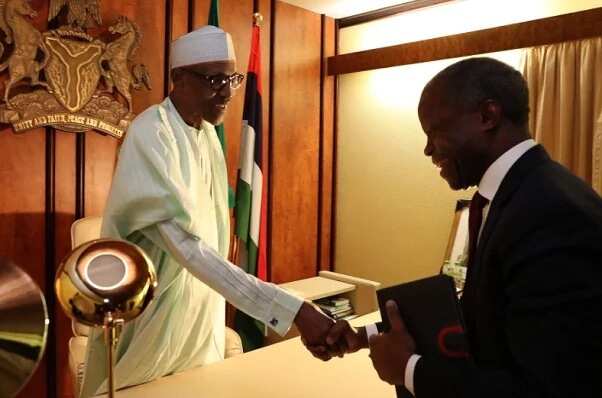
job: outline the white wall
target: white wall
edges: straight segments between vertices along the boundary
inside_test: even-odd
[[[458,59],[452,59],[339,76],[339,122],[338,141],[336,245],[335,263],[336,271],[379,281],[388,285],[435,274],[441,266],[450,231],[456,199],[469,198],[473,192],[452,192],[423,152],[426,140],[419,124],[416,111],[421,90],[433,75]],[[339,46],[343,53],[441,36],[567,13],[602,6],[602,1],[568,0],[461,0],[341,30]],[[490,55],[518,68],[520,58],[520,49]]]

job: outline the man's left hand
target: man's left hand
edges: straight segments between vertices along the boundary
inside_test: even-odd
[[[404,385],[405,379],[405,369],[410,356],[415,353],[415,344],[414,340],[407,330],[395,302],[390,300],[386,303],[386,307],[391,326],[391,330],[387,333],[383,333],[371,336],[369,341],[370,351],[370,356],[374,367],[382,380],[394,385]]]

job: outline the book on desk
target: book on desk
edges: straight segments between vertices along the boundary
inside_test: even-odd
[[[347,320],[351,319],[356,316],[354,310],[349,298],[341,297],[331,297],[327,298],[323,298],[315,301],[315,303],[324,313],[336,321],[340,319]]]

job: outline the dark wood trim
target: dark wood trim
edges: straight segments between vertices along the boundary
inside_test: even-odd
[[[165,25],[166,29],[164,37],[165,38],[164,47],[164,94],[165,98],[169,94],[170,84],[171,83],[170,76],[170,55],[171,43],[173,32],[173,0],[166,0]]]
[[[336,75],[357,72],[457,57],[473,55],[581,39],[602,35],[602,7],[590,10],[520,23],[499,27],[404,44],[336,56],[328,58],[328,75]]]
[[[275,47],[274,49],[276,25],[276,0],[271,0],[270,7],[271,7],[270,16],[270,35],[269,76],[269,89],[268,112],[269,116],[268,125],[268,174],[267,178],[268,184],[268,196],[266,209],[267,213],[267,280],[272,282],[272,255],[271,251],[272,233],[272,220],[273,186],[273,165],[274,161],[273,156],[273,127],[274,123],[273,112],[274,105],[273,101],[274,95],[274,71]]]
[[[48,313],[51,320],[55,318],[56,310],[56,302],[54,292],[55,264],[55,181],[56,170],[55,166],[56,162],[55,154],[56,142],[56,131],[52,128],[48,126],[45,130],[45,295]],[[48,329],[46,351],[46,381],[47,398],[55,398],[57,394],[56,387],[58,377],[56,366],[57,357],[56,336],[56,324],[51,321]]]
[[[324,90],[326,73],[325,75],[325,35],[326,15],[321,13],[321,28],[320,65],[320,82],[319,105],[319,132],[318,185],[318,203],[317,210],[318,214],[317,233],[317,240],[316,244],[317,250],[316,274],[317,276],[322,268],[322,236],[323,232],[322,223],[322,215],[323,197],[324,193],[323,188],[324,171],[323,170],[324,148]]]
[[[338,148],[338,85],[339,83],[338,76],[335,76],[334,81],[334,91],[333,138],[332,181],[331,228],[330,262],[330,267],[332,271],[336,271],[336,266],[335,262],[336,256],[336,238],[337,226],[336,222],[337,204],[337,180]],[[339,36],[341,27],[339,21],[335,20],[335,56],[339,55]]]
[[[323,15],[322,26],[321,72],[320,119],[321,127],[320,136],[319,203],[318,232],[319,236],[318,265],[318,271],[326,270],[333,271],[332,250],[333,217],[334,163],[334,151],[335,103],[336,77],[326,75],[326,58],[336,54],[336,20]]]
[[[253,0],[253,13],[257,13],[260,12],[259,9],[259,0]]]
[[[194,27],[194,23],[196,7],[195,8],[196,1],[194,0],[189,0],[188,3],[188,26],[187,31],[190,32],[192,31]]]
[[[415,0],[403,4],[391,6],[363,13],[343,18],[338,19],[340,28],[343,28],[365,23],[384,18],[393,16],[402,13],[451,1],[452,0]]]
[[[85,156],[86,148],[85,139],[87,133],[78,133],[76,137],[76,170],[75,193],[76,197],[75,204],[75,220],[85,217]]]

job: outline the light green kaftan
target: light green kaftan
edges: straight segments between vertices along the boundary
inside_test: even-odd
[[[116,388],[143,383],[165,375],[223,359],[225,332],[225,303],[223,297],[195,278],[169,256],[154,224],[166,220],[173,220],[187,232],[201,239],[223,256],[227,256],[229,241],[229,217],[227,195],[227,174],[224,156],[213,126],[205,122],[200,130],[187,126],[177,112],[169,97],[161,104],[150,107],[133,121],[120,152],[119,160],[103,219],[102,236],[128,239],[143,248],[154,263],[158,278],[158,289],[154,300],[140,317],[124,326],[116,351]],[[105,350],[101,328],[97,328],[90,334],[86,356],[86,367],[80,397],[86,398],[106,390]]]

